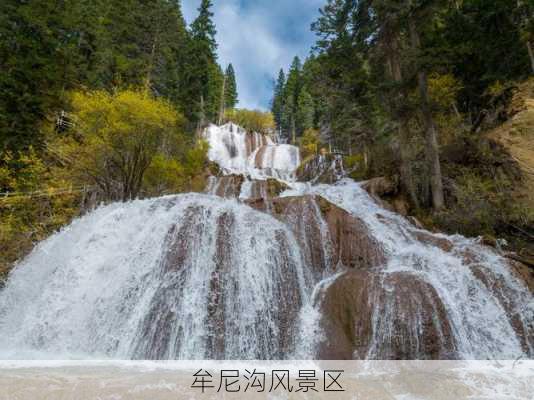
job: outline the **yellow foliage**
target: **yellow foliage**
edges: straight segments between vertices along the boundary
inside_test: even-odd
[[[31,146],[27,153],[19,153],[16,157],[10,152],[6,153],[1,161],[2,167],[0,167],[0,186],[4,191],[17,192],[21,192],[37,190],[42,183],[42,178],[46,172],[46,168],[43,162],[37,155]]]
[[[165,190],[171,190],[179,186],[180,178],[169,178],[173,173],[182,169],[177,160],[185,145],[185,140],[182,132],[184,119],[167,101],[153,98],[145,92],[125,90],[112,94],[102,91],[73,93],[71,99],[77,136],[68,136],[57,140],[54,144],[55,149],[72,164],[71,176],[81,183],[97,186],[110,199],[126,200],[139,196],[143,187],[143,183],[147,183],[151,188],[169,185]],[[162,177],[156,185],[156,171]],[[150,178],[143,178],[147,170],[150,174]]]
[[[491,96],[493,97],[497,97],[499,96],[505,91],[506,87],[501,81],[497,81],[490,85],[486,91],[486,94]]]
[[[458,94],[463,87],[461,83],[451,74],[445,74],[443,75],[435,73],[429,76],[428,83],[429,95],[432,103],[443,109],[450,109],[456,102]]]
[[[271,133],[275,128],[275,123],[273,114],[269,112],[263,112],[258,110],[236,109],[231,110],[227,110],[225,114],[225,120],[233,122],[247,130],[266,134]]]
[[[77,192],[63,191],[61,195],[47,195],[70,184],[56,177],[31,147],[27,152],[14,154],[8,152],[0,161],[0,183],[1,191],[6,191],[10,193],[9,197],[0,196],[0,280],[5,276],[12,263],[31,250],[34,244],[69,222],[78,214],[80,197]]]
[[[307,129],[303,134],[303,135],[300,139],[300,146],[302,155],[304,158],[313,155],[317,154],[320,146],[320,140],[318,131],[314,129]]]

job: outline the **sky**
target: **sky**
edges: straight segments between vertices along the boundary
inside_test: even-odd
[[[327,1],[323,0],[214,0],[213,10],[217,33],[219,62],[224,69],[228,63],[232,63],[236,72],[239,97],[238,107],[265,110],[269,108],[273,89],[273,81],[281,67],[287,70],[294,56],[298,54],[303,60],[308,55],[311,47],[315,42],[315,36],[310,29],[311,24],[319,14],[318,10]],[[196,16],[200,0],[182,0],[183,13],[189,24]]]

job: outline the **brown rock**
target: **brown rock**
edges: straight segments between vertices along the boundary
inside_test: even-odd
[[[324,334],[324,339],[318,349],[320,359],[363,359],[368,357],[376,359],[447,359],[454,358],[456,354],[456,345],[449,320],[444,306],[432,286],[415,275],[402,272],[382,276],[369,271],[358,270],[345,273],[324,289],[318,301],[323,317],[321,324]]]
[[[482,282],[486,287],[498,300],[501,305],[506,311],[506,315],[515,332],[522,345],[524,351],[529,355],[529,344],[534,343],[534,326],[531,321],[525,325],[521,315],[523,304],[517,304],[517,300],[514,292],[501,276],[494,274],[492,270],[482,265],[472,265],[470,268],[474,276]],[[514,275],[520,279],[525,280],[526,285],[532,292],[533,282],[532,275],[527,275],[518,263],[511,264],[511,270]]]
[[[252,199],[256,199],[260,198],[265,199],[271,199],[277,197],[284,191],[288,189],[287,185],[275,179],[270,178],[266,180],[252,180],[251,197]]]
[[[398,184],[392,180],[386,177],[377,177],[361,183],[361,187],[368,192],[371,196],[377,196],[381,198],[385,196],[390,196],[395,195],[398,191]]]
[[[486,235],[484,235],[481,240],[481,243],[487,246],[494,247],[492,248],[497,248],[498,246],[497,239],[492,236]]]
[[[340,261],[347,268],[377,268],[385,264],[385,258],[382,248],[370,233],[367,226],[363,221],[319,196],[300,196],[294,197],[275,198],[270,203],[259,199],[245,201],[248,205],[261,211],[270,213],[276,218],[290,226],[299,241],[304,253],[306,260],[317,278],[328,268],[335,270]]]
[[[297,180],[300,182],[307,182],[331,184],[337,181],[344,173],[342,158],[332,154],[322,154],[319,156],[312,156],[304,160],[297,170],[296,173]]]
[[[416,217],[412,216],[408,216],[407,219],[409,222],[417,228],[420,229],[425,229],[423,225]]]
[[[450,252],[454,246],[452,242],[445,238],[440,237],[436,236],[429,232],[423,231],[412,231],[413,236],[420,241],[426,244],[432,245],[438,247],[446,252]]]
[[[241,188],[245,179],[242,175],[228,175],[215,178],[216,180],[212,187],[208,191],[212,194],[222,197],[227,198],[238,198],[241,192]]]

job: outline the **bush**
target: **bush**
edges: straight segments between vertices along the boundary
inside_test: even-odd
[[[26,153],[7,153],[0,161],[0,184],[3,192],[8,192],[10,196],[0,196],[0,281],[5,278],[12,264],[31,250],[36,242],[44,239],[52,233],[71,221],[79,212],[82,195],[79,191],[70,190],[70,183],[56,177],[31,147]]]
[[[151,170],[152,175],[148,182],[154,187],[162,185],[157,191],[162,190],[166,183],[170,185],[166,190],[176,189],[179,184],[176,177],[169,181],[171,175],[182,168],[178,165],[180,158],[184,157],[185,140],[183,129],[184,118],[166,101],[153,98],[147,93],[130,90],[110,94],[102,91],[85,93],[77,92],[72,94],[72,103],[76,134],[60,138],[54,144],[63,157],[71,162],[70,175],[78,182],[95,186],[104,194],[106,199],[125,201],[139,196],[142,192],[146,172]],[[154,170],[164,177],[157,184],[154,180]]]
[[[319,151],[320,145],[320,140],[318,131],[314,129],[308,129],[304,131],[303,136],[299,139],[300,145],[301,154],[303,158],[306,158],[313,155],[317,155]]]
[[[225,121],[231,121],[249,131],[267,134],[274,132],[275,128],[275,122],[272,113],[255,110],[239,109],[227,110],[225,117]]]

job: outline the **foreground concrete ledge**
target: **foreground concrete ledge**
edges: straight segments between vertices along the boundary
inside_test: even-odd
[[[498,361],[285,361],[281,362],[249,361],[169,361],[165,362],[143,361],[77,361],[43,360],[39,361],[0,361],[0,398],[13,400],[24,399],[163,399],[356,399],[360,400],[403,399],[520,399],[531,400],[534,380],[534,360]]]

